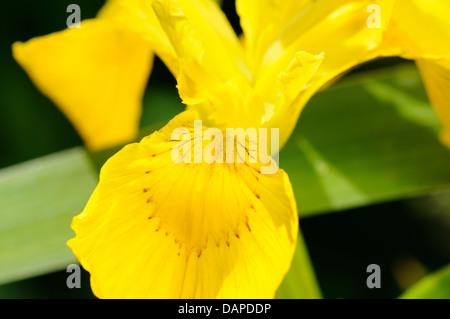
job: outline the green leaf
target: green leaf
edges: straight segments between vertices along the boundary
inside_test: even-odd
[[[302,234],[299,232],[296,250],[291,267],[284,279],[276,294],[276,298],[281,299],[317,299],[321,298],[321,294],[318,282],[317,281]]]
[[[399,297],[402,299],[450,299],[450,264],[435,273],[428,275],[406,291],[406,292]]]
[[[288,172],[298,204],[300,217],[304,217],[381,202],[415,196],[450,186],[450,151],[439,142],[438,135],[441,125],[430,105],[416,68],[410,65],[403,66],[361,76],[315,95],[305,109],[293,134],[285,147],[280,154],[280,166]]]
[[[0,284],[46,273],[64,268],[77,261],[65,242],[75,235],[70,228],[71,219],[81,212],[96,184],[97,175],[93,169],[85,152],[81,147],[51,155],[1,170],[0,179]]]

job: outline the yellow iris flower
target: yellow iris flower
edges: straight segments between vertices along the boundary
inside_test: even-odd
[[[288,177],[282,169],[272,175],[260,175],[261,163],[209,164],[174,164],[170,152],[178,142],[170,136],[177,127],[193,128],[194,120],[203,120],[204,128],[280,128],[280,145],[287,141],[306,102],[319,89],[342,73],[363,62],[382,56],[400,56],[417,61],[432,101],[444,124],[450,126],[449,102],[450,70],[450,23],[445,14],[450,8],[447,0],[236,0],[244,35],[239,40],[216,3],[206,0],[109,0],[96,19],[83,22],[80,30],[69,30],[15,45],[14,54],[41,90],[55,101],[75,124],[91,149],[131,138],[136,134],[140,100],[150,69],[152,52],[158,54],[177,79],[179,93],[188,110],[177,116],[162,129],[137,143],[129,145],[107,161],[101,171],[99,184],[83,212],[71,224],[77,236],[68,243],[82,264],[91,274],[92,289],[98,297],[173,298],[272,298],[289,267],[294,252],[298,229],[296,204]],[[381,10],[381,28],[369,28],[367,8],[376,3]],[[450,144],[449,131],[443,131],[443,141]]]

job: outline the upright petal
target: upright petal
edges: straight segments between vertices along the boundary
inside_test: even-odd
[[[394,1],[388,0],[335,0],[299,1],[295,0],[277,1],[264,0],[260,1],[246,0],[238,0],[238,8],[245,34],[246,47],[249,51],[248,60],[256,61],[251,69],[253,73],[253,82],[256,88],[273,88],[258,90],[267,93],[262,99],[273,101],[268,94],[272,95],[277,86],[273,86],[274,79],[288,73],[292,66],[296,66],[297,80],[290,82],[289,88],[291,99],[286,100],[280,108],[279,103],[271,103],[283,112],[276,113],[278,122],[284,122],[281,138],[281,145],[288,139],[303,108],[314,93],[327,83],[342,73],[376,56],[375,50],[383,39],[383,33],[389,22]],[[367,11],[368,6],[376,3],[383,9],[381,28],[369,28],[367,22],[370,15]],[[278,91],[278,95],[283,96],[282,92]],[[303,52],[309,52],[309,56]]]
[[[244,38],[247,56],[247,61],[253,73],[255,73],[264,56],[265,52],[274,41],[280,32],[298,15],[307,7],[311,5],[311,0],[236,0],[236,8],[240,18],[242,28],[244,32]]]
[[[439,60],[421,59],[416,60],[416,64],[418,65],[420,71],[430,100],[444,127],[443,131],[441,133],[440,138],[443,144],[450,148],[450,55],[448,58]]]
[[[292,56],[287,53],[264,72],[256,84],[255,91],[264,101],[265,110],[259,117],[261,121],[260,125],[268,127],[276,127],[280,128],[280,146],[282,147],[288,140],[292,131],[296,125],[299,115],[304,104],[297,102],[305,96],[305,92],[309,89],[311,81],[319,69],[321,64],[324,60],[324,53],[314,56],[306,52],[297,52]]]
[[[14,57],[25,70],[38,88],[56,104],[76,128],[88,147],[94,150],[129,141],[137,136],[141,111],[141,102],[151,67],[153,56],[150,49],[150,45],[134,32],[122,28],[102,20],[87,20],[81,22],[81,28],[75,28],[32,39],[25,43],[14,43],[13,48]]]
[[[238,11],[240,15],[245,35],[246,45],[249,50],[249,59],[256,60],[256,65],[253,70],[270,65],[282,57],[287,51],[291,54],[300,51],[305,51],[315,55],[325,52],[326,57],[315,77],[323,81],[329,80],[335,75],[366,60],[368,52],[379,44],[382,38],[382,33],[389,21],[394,0],[319,0],[315,1],[307,0],[264,0],[260,1],[250,0],[237,0]],[[382,22],[382,28],[369,28],[367,22],[369,15],[366,8],[375,3],[383,9]]]
[[[179,73],[175,74],[177,78],[180,94],[185,104],[195,104],[204,102],[214,95],[225,83],[236,78],[246,76],[246,70],[243,58],[243,52],[237,37],[234,33],[224,15],[220,10],[215,2],[211,0],[197,0],[193,1],[181,0],[154,0],[153,7],[165,32],[177,54],[180,66]]]
[[[295,248],[298,226],[296,207],[290,183],[286,174],[281,170],[273,175],[261,175],[258,170],[259,164],[183,163],[175,164],[171,155],[173,149],[180,141],[171,137],[173,130],[180,127],[188,128],[189,132],[187,141],[195,147],[199,137],[192,130],[193,121],[199,117],[195,111],[186,111],[175,118],[166,127],[137,143],[127,146],[107,162],[102,169],[99,184],[83,212],[73,220],[72,226],[77,236],[68,243],[84,267],[90,272],[93,291],[100,298],[272,298],[282,279],[289,268]]]

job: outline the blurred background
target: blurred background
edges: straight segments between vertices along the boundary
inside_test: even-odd
[[[281,166],[287,170],[293,183],[301,216],[300,225],[324,298],[395,298],[425,276],[447,265],[450,261],[450,152],[439,144],[436,135],[439,125],[427,103],[425,92],[412,62],[395,59],[383,59],[362,66],[348,74],[331,88],[316,95],[306,108],[295,134],[280,157]],[[65,29],[67,16],[66,7],[74,1],[16,1],[3,1],[0,34],[0,168],[4,171],[13,165],[82,145],[82,141],[71,125],[54,104],[40,93],[11,56],[11,43]],[[82,272],[82,289],[68,289],[66,285],[67,274],[63,266],[59,271],[38,270],[10,279],[0,276],[0,298],[94,298],[90,290],[88,273]],[[160,61],[156,60],[144,100],[144,108],[141,124],[143,129],[156,123],[164,123],[182,110],[172,76]],[[369,264],[379,264],[382,272],[380,289],[368,289],[366,285],[366,269]],[[81,0],[76,2],[81,8],[82,19],[92,18],[104,3],[100,0]],[[233,1],[225,0],[223,6],[236,31],[241,32]],[[405,113],[402,105],[415,104],[419,104],[416,114]],[[5,252],[0,254],[0,262],[7,268],[11,254]],[[400,107],[395,109],[385,104],[388,98],[396,99]],[[334,184],[339,185],[341,193],[330,194],[326,190]],[[2,209],[0,220],[7,220],[14,211]],[[0,247],[7,247],[6,236],[0,236]],[[381,90],[388,85],[396,86],[397,91]],[[353,188],[357,188],[362,198],[355,198]],[[415,123],[417,119],[426,119],[426,123]],[[379,79],[378,85],[372,84],[371,79]],[[297,156],[297,147],[304,152]],[[377,156],[385,160],[377,163]],[[351,181],[350,187],[342,180]],[[330,200],[337,195],[339,200]]]

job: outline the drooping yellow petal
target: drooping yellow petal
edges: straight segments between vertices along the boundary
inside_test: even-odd
[[[420,71],[429,97],[432,104],[444,127],[444,128],[440,136],[442,143],[449,147],[450,147],[450,56],[446,60],[436,61],[424,59],[419,59],[415,61],[418,66]]]
[[[193,120],[199,118],[195,111],[186,111],[175,118],[166,127],[137,143],[127,146],[107,162],[102,169],[99,184],[83,212],[73,220],[72,226],[77,235],[67,243],[84,267],[90,272],[93,291],[100,298],[272,298],[283,277],[289,268],[295,247],[298,228],[296,207],[290,183],[285,172],[279,171],[273,175],[261,175],[257,169],[259,164],[183,163],[176,164],[171,157],[172,150],[180,141],[171,139],[172,131],[179,127],[192,128]],[[193,141],[198,137],[190,135]]]
[[[148,43],[135,33],[121,28],[102,20],[87,20],[81,22],[81,28],[75,28],[32,39],[25,43],[14,43],[13,48],[14,57],[25,70],[37,87],[57,105],[73,124],[89,148],[95,150],[129,141],[137,136],[141,111],[141,102],[151,67],[153,56]]]

